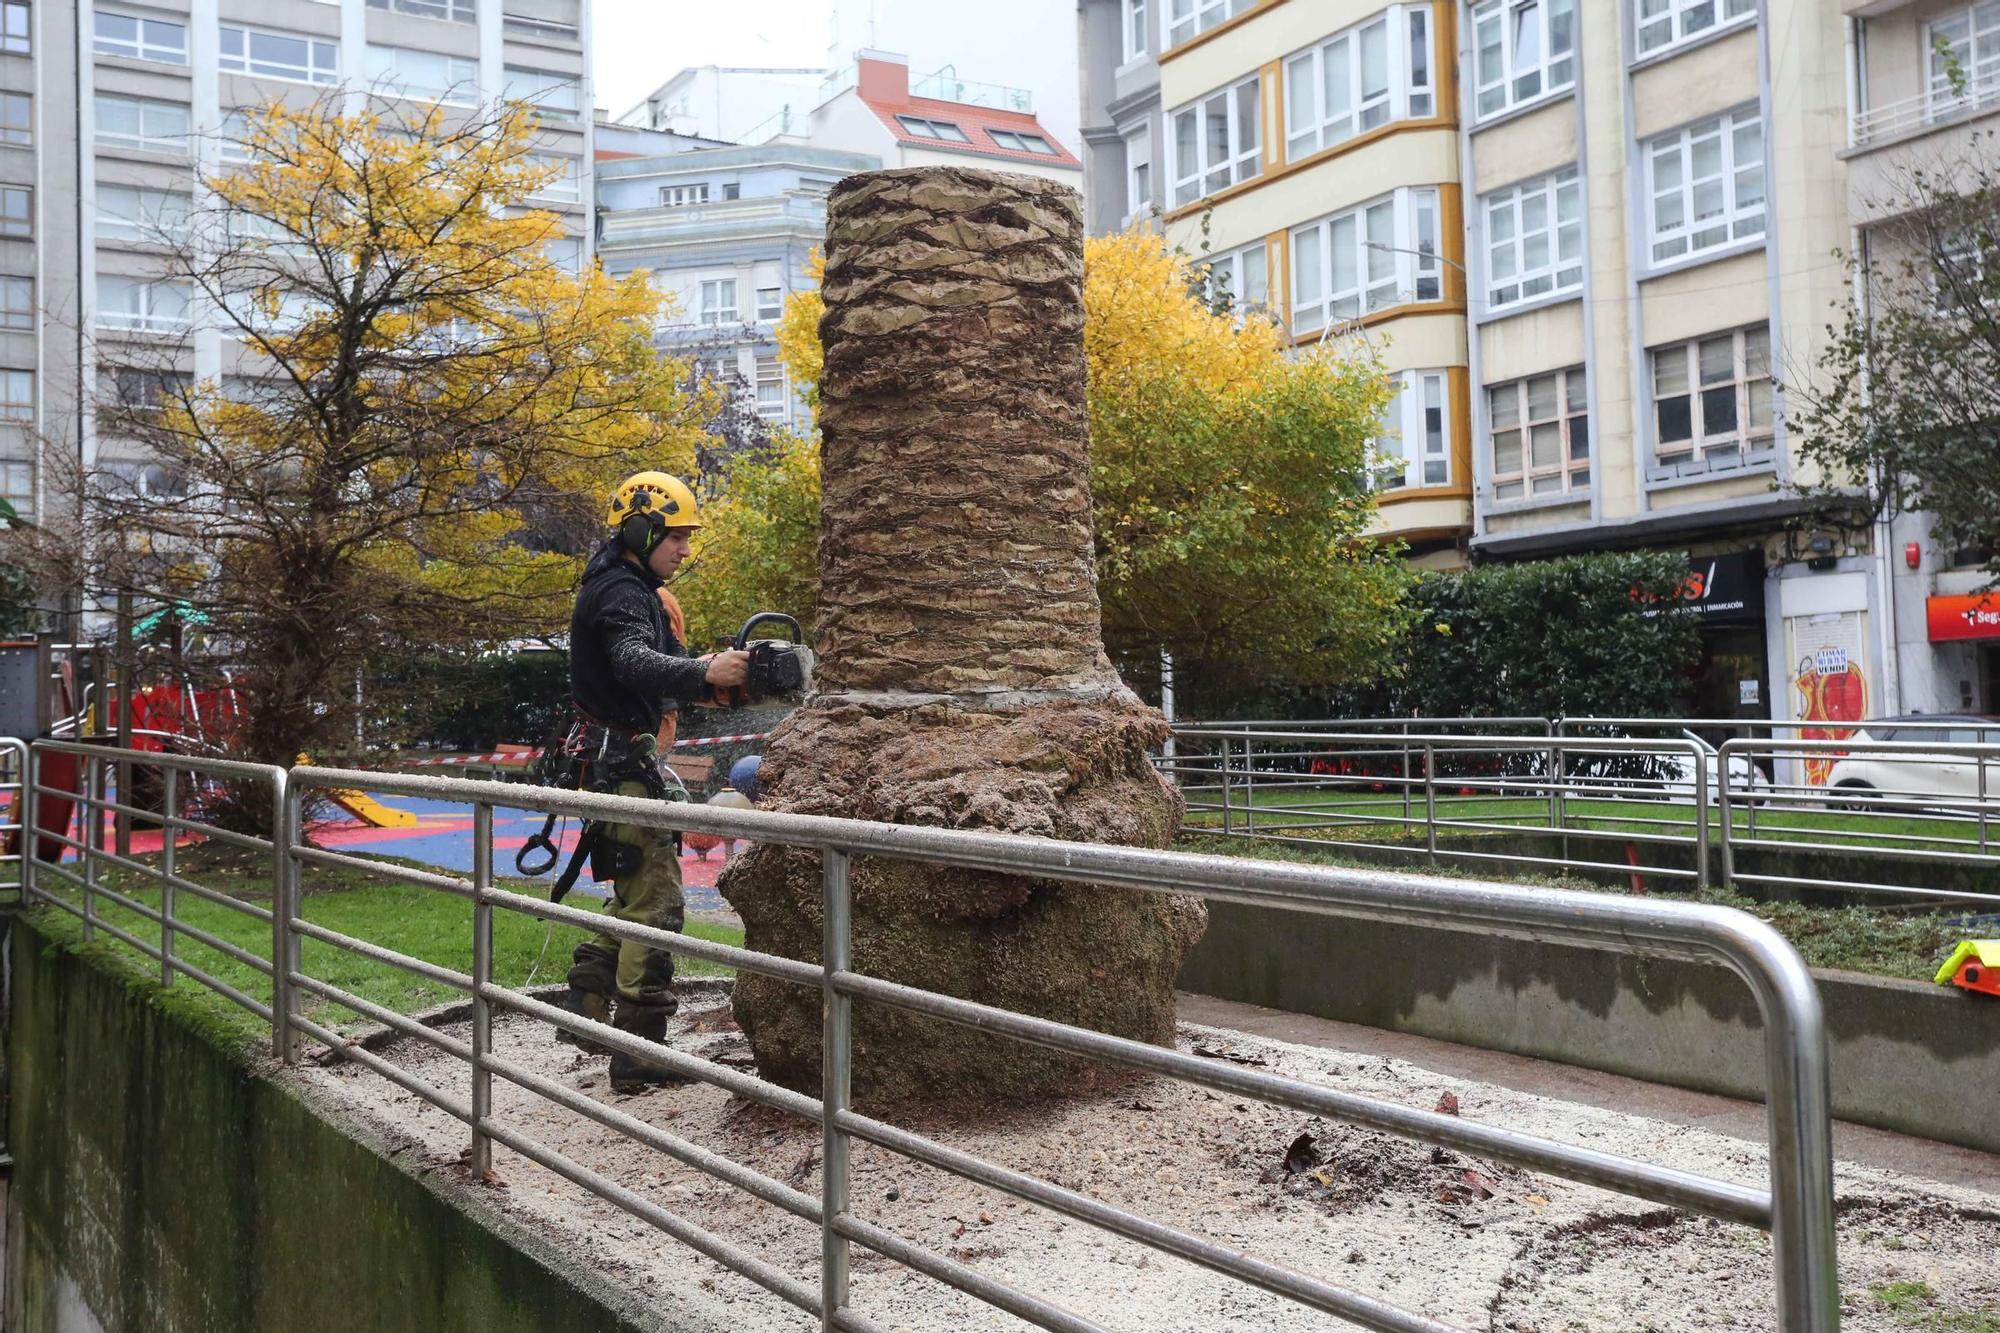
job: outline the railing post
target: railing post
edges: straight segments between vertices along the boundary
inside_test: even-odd
[[[491,1140],[485,1131],[492,1109],[492,1073],[488,1063],[492,1047],[492,1010],[484,990],[492,981],[492,907],[489,897],[492,886],[492,807],[483,801],[474,804],[472,944],[472,1075],[471,1094],[472,1132],[469,1165],[474,1179],[484,1179],[491,1174],[492,1156]]]
[[[1222,831],[1226,835],[1231,832],[1230,778],[1229,766],[1230,758],[1230,750],[1228,738],[1219,738],[1220,751],[1219,766],[1221,782],[1222,814]]]
[[[1435,752],[1434,745],[1427,741],[1424,745],[1424,771],[1426,814],[1427,854],[1430,865],[1435,866],[1437,862],[1438,836],[1437,830]]]
[[[1400,750],[1402,807],[1403,828],[1407,828],[1412,816],[1410,757],[1408,738],[1409,734],[1409,726],[1406,721],[1400,728],[1403,740]]]
[[[1245,802],[1244,825],[1246,834],[1254,833],[1255,807],[1254,760],[1255,752],[1255,741],[1246,737],[1244,748],[1245,766]]]
[[[1692,767],[1696,775],[1696,832],[1695,865],[1697,890],[1709,885],[1709,799],[1707,785],[1707,762],[1705,753],[1698,747],[1691,747]],[[1717,777],[1720,799],[1726,802],[1728,782],[1726,762],[1717,751]]]
[[[24,767],[25,773],[22,807],[21,876],[23,908],[31,905],[36,895],[35,870],[39,857],[39,836],[41,823],[42,781],[41,764],[42,750],[30,742]]]
[[[174,978],[175,902],[174,878],[177,830],[173,822],[177,814],[177,771],[169,756],[163,764],[162,827],[163,837],[160,867],[161,900],[161,985],[171,986]]]
[[[297,794],[282,771],[274,776],[273,877],[272,1004],[273,1054],[284,1063],[296,1063],[297,1051],[290,1024],[295,995],[290,977],[295,968],[296,938],[290,924],[295,911],[296,869],[292,852],[299,812]]]
[[[833,1229],[836,1222],[847,1214],[849,1203],[849,1137],[837,1120],[848,1109],[851,1090],[851,999],[835,990],[833,976],[851,966],[851,904],[850,859],[846,852],[829,848],[823,854],[823,910],[822,977],[823,1011],[822,1090],[823,1119],[821,1325],[823,1333],[834,1329],[849,1300],[849,1243]]]
[[[94,891],[97,869],[96,848],[101,841],[103,810],[92,803],[97,794],[100,765],[95,755],[82,758],[79,787],[79,800],[82,884],[83,936],[86,944],[95,938]]]
[[[1987,801],[1988,792],[1987,773],[1987,756],[1982,750],[1976,758],[1977,772],[1977,830],[1979,851],[1982,856],[1988,853]]]
[[[1733,815],[1727,778],[1727,748],[1730,742],[1726,741],[1718,751],[1718,762],[1724,775],[1719,792],[1721,870],[1718,888],[1732,888],[1734,876],[1734,840]],[[1753,837],[1755,801],[1746,795],[1746,803],[1751,814]],[[1750,762],[1754,773],[1754,758]]]
[[[1558,831],[1560,859],[1566,868],[1571,856],[1569,832],[1567,826],[1567,753],[1560,745],[1552,744],[1550,763],[1551,778],[1554,784],[1553,793],[1554,822]]]

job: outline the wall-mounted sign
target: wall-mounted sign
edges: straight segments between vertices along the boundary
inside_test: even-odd
[[[1929,641],[1936,642],[2000,638],[2000,592],[1968,595],[1928,597],[1926,604]]]
[[[1727,554],[1689,557],[1689,575],[1683,586],[1683,595],[1704,621],[1740,621],[1761,623],[1764,618],[1765,603],[1764,596],[1765,572],[1761,551],[1746,551]]]

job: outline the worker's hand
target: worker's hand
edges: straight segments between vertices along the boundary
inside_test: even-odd
[[[747,682],[750,654],[743,650],[729,650],[707,657],[706,682],[713,690],[744,686]]]

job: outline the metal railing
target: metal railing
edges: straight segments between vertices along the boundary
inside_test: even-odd
[[[26,824],[29,748],[26,742],[17,738],[0,738],[0,801],[5,801],[5,813],[0,815],[0,903],[24,893],[25,872],[22,867],[31,853]]]
[[[1852,145],[1857,148],[1938,125],[1969,118],[2000,105],[2000,66],[1989,62],[1967,76],[1959,86],[1933,86],[1913,96],[1856,111],[1851,121],[1850,136]]]
[[[879,1326],[851,1303],[849,1253],[856,1244],[1047,1330],[1097,1330],[1098,1323],[856,1216],[847,1195],[850,1148],[858,1140],[981,1184],[1369,1329],[1439,1333],[1441,1322],[937,1142],[851,1108],[853,1003],[885,1005],[1021,1041],[1498,1160],[1771,1232],[1780,1329],[1814,1333],[1838,1327],[1826,1040],[1818,992],[1797,953],[1769,927],[1744,913],[1712,906],[937,829],[712,807],[446,778],[300,767],[289,772],[169,758],[174,770],[269,777],[282,804],[270,849],[274,936],[273,1003],[265,1009],[280,1056],[296,1060],[299,1037],[312,1037],[466,1124],[473,1170],[487,1169],[496,1143],[530,1159],[813,1315],[823,1329],[875,1330]],[[1763,1016],[1770,1174],[1766,1188],[1738,1184],[1249,1068],[1242,1068],[866,976],[852,966],[852,866],[859,856],[1092,884],[1110,892],[1179,892],[1280,910],[1398,922],[1718,963],[1745,979]],[[822,957],[812,964],[693,938],[512,892],[493,880],[494,809],[531,810],[817,850],[821,860]],[[494,982],[492,938],[496,911],[580,927],[819,991],[824,1018],[822,1095],[815,1099],[576,1015]],[[494,1052],[493,1022],[503,1012],[543,1022],[819,1125],[822,1186],[816,1197],[568,1088]],[[495,1111],[496,1076],[820,1228],[818,1282],[807,1282],[530,1137]],[[463,803],[473,808],[473,870],[469,879],[312,847],[294,835],[308,791],[337,787]],[[320,926],[298,915],[298,875],[311,867],[359,870],[465,900],[473,928],[466,971],[440,966]],[[311,939],[460,990],[473,1000],[469,1039],[462,1040],[311,975],[300,966],[299,940]],[[451,1056],[467,1075],[462,1090],[438,1087],[317,1022],[298,1003],[305,994],[345,1007]],[[105,864],[187,887],[169,871],[107,858],[99,839],[64,840],[83,863],[80,876],[49,862],[30,862],[31,896],[91,918],[96,899],[134,903],[90,887]],[[47,887],[43,876],[86,889],[81,909]],[[163,939],[174,934],[171,899],[164,901]]]

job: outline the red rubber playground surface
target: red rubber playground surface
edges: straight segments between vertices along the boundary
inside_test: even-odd
[[[469,806],[369,793],[384,804],[417,815],[418,823],[406,828],[375,828],[349,816],[317,822],[308,829],[310,838],[319,846],[360,855],[376,854],[397,856],[466,875],[471,872],[473,818]],[[729,912],[728,905],[714,889],[716,878],[727,857],[726,848],[708,849],[705,858],[691,850],[681,858],[687,909],[693,913]],[[496,875],[504,879],[516,878],[514,855],[541,826],[546,816],[498,807],[494,813],[494,858]],[[558,869],[565,863],[579,833],[576,820],[561,820],[554,835],[561,853]],[[158,853],[163,841],[159,830],[133,831],[132,846],[135,855]],[[593,885],[586,869],[574,889],[577,896],[608,897],[608,886]],[[532,882],[545,889],[554,883],[555,870]],[[104,846],[112,845],[110,817],[107,813]]]

